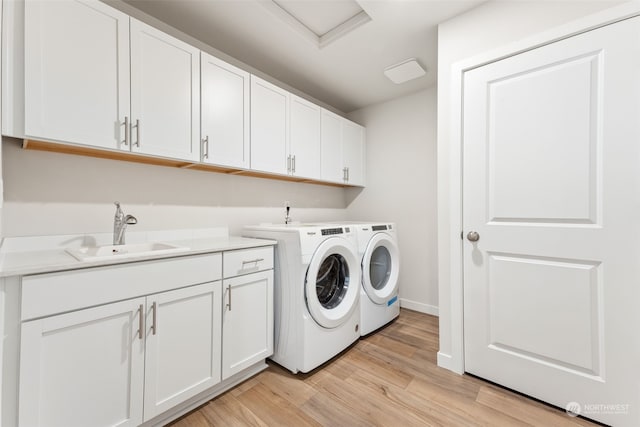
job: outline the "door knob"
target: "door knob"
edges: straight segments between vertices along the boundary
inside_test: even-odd
[[[467,239],[472,242],[474,242],[478,241],[480,236],[478,235],[480,234],[475,231],[472,231],[467,234]]]

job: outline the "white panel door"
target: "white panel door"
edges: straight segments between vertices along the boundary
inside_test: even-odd
[[[25,9],[25,134],[29,137],[116,149],[120,148],[129,149],[125,144],[124,116],[129,116],[129,16],[96,0],[65,0],[61,1],[26,1]]]
[[[144,418],[146,421],[197,394],[217,384],[220,380],[221,358],[221,281],[200,285],[154,295],[147,297],[146,312],[146,336]]]
[[[343,164],[346,169],[346,183],[353,185],[364,185],[364,128],[357,124],[343,119],[342,129]]]
[[[141,332],[144,298],[139,298],[26,322],[21,327],[19,406],[19,425],[23,427],[44,426],[137,426],[141,424],[143,414],[144,336]]]
[[[342,159],[342,118],[328,111],[323,109],[321,117],[321,179],[333,182],[344,182],[345,175],[344,172],[344,167]]]
[[[202,51],[201,58],[201,116],[202,162],[242,168],[249,168],[249,154],[250,74]]]
[[[226,379],[273,354],[273,270],[270,270],[223,280],[224,297],[222,351],[222,379]]]
[[[287,174],[288,119],[289,113],[289,93],[282,89],[252,75],[251,82],[251,169],[256,170],[281,174]]]
[[[464,86],[464,307],[465,370],[563,408],[569,404],[585,416],[615,426],[640,426],[640,311],[637,306],[640,299],[640,143],[640,18],[633,18],[487,65],[465,73]]]
[[[316,179],[320,179],[320,162],[321,154],[320,150],[321,126],[321,107],[291,94],[290,119],[290,129],[289,170],[292,175],[297,176]]]
[[[194,47],[189,45],[135,19],[131,18],[131,83],[132,151],[147,154],[179,159],[198,161],[200,157],[200,110],[199,63],[200,51]]]

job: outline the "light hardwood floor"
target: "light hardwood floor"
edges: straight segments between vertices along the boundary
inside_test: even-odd
[[[568,417],[564,411],[543,404],[468,375],[461,376],[436,366],[436,356],[438,345],[438,318],[403,309],[399,318],[383,329],[361,340],[331,361],[310,373],[294,375],[270,361],[269,368],[246,382],[220,396],[174,422],[171,427],[236,426],[338,426],[342,427],[365,426],[596,426],[586,420]]]

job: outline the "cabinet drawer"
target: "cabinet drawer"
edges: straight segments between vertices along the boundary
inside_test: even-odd
[[[273,268],[273,245],[267,247],[255,248],[224,252],[223,257],[223,273],[225,278],[233,277]]]
[[[192,285],[215,281],[222,278],[222,257],[220,253],[182,257],[77,270],[55,273],[26,276],[22,279],[22,300],[21,321],[108,303]]]

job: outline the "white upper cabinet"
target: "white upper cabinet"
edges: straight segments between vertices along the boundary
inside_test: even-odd
[[[294,180],[313,180],[350,185],[364,185],[364,129],[353,123],[264,80],[212,56],[176,38],[123,13],[99,0],[21,0],[4,3],[2,13],[5,26],[2,36],[2,135],[40,141],[46,144],[29,144],[34,148],[68,151],[67,144],[139,154],[159,158],[148,162],[166,164],[168,159],[178,166],[193,163],[286,176]],[[100,155],[94,150],[86,150],[87,155]],[[144,156],[134,156],[144,162],[148,161]]]
[[[27,1],[25,5],[25,54],[24,58],[25,76],[25,133],[27,137],[38,138],[117,149],[125,142],[125,117],[129,115],[129,16],[98,1]]]
[[[201,52],[201,133],[202,143],[201,156],[202,162],[232,167],[249,168],[249,134],[250,74],[208,54]]]
[[[364,186],[364,128],[357,124],[328,111],[323,109],[322,116],[321,161],[321,178],[327,181],[344,183],[349,185]]]
[[[287,164],[289,173],[294,176],[298,176],[307,178],[320,179],[321,154],[320,150],[321,128],[321,107],[320,107],[294,95],[290,95],[290,136],[289,153],[287,159]]]
[[[131,139],[132,151],[142,153],[195,161],[200,159],[199,128],[199,93],[199,68],[200,50],[164,33],[131,17],[131,92],[132,132]]]
[[[343,182],[345,177],[342,159],[342,118],[333,113],[323,109],[321,117],[321,179],[333,182]]]
[[[287,175],[288,118],[289,114],[289,93],[282,89],[252,75],[251,80],[251,169],[261,171]]]
[[[66,0],[62,1],[25,1],[24,121],[26,137],[136,152],[157,156],[198,161],[200,156],[199,149],[200,90],[199,85],[199,50],[96,0]]]
[[[347,120],[343,120],[342,125],[342,155],[346,178],[345,182],[350,185],[363,186],[365,182],[364,175],[364,161],[365,147],[364,145],[365,131],[363,127]]]

